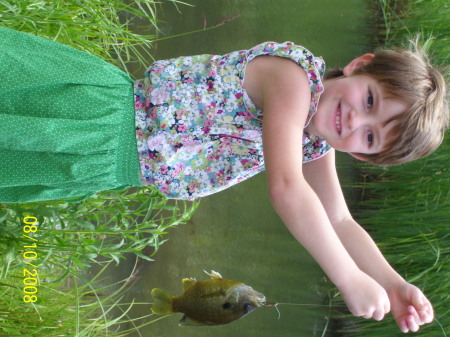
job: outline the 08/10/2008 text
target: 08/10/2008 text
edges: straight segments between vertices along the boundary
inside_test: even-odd
[[[23,229],[23,236],[28,239],[32,241],[32,243],[23,246],[25,250],[24,250],[23,254],[24,262],[34,268],[30,270],[25,268],[23,270],[23,281],[24,285],[23,290],[24,293],[23,300],[26,303],[33,302],[33,303],[37,301],[37,295],[38,274],[37,267],[34,263],[38,255],[36,251],[32,250],[32,248],[37,248],[37,239],[31,236],[32,233],[36,233],[38,229],[38,221],[36,217],[28,216],[23,219],[24,224]]]

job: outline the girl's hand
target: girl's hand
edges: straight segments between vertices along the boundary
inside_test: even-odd
[[[352,282],[342,287],[339,287],[340,292],[346,303],[348,308],[353,315],[366,318],[367,319],[372,318],[378,321],[382,320],[385,315],[390,311],[390,302],[387,294],[384,288],[378,284],[375,280],[363,272],[359,272],[355,277],[352,277]]]
[[[392,313],[401,331],[405,333],[410,331],[415,332],[419,330],[419,326],[423,325],[423,324],[432,322],[434,317],[432,305],[422,292],[422,291],[410,283],[405,282],[396,284],[387,289],[388,294],[392,307]]]

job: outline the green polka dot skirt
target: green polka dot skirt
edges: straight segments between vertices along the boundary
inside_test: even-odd
[[[86,196],[99,191],[117,189],[140,185],[139,166],[135,137],[133,91],[133,81],[126,73],[98,58],[59,43],[0,27],[0,202],[24,202]]]

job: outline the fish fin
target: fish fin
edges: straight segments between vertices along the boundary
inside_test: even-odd
[[[184,289],[185,290],[195,283],[196,283],[196,279],[194,278],[185,278],[182,280],[182,284]]]
[[[168,314],[173,312],[172,305],[173,296],[160,289],[156,288],[154,288],[151,293],[152,296],[154,300],[154,302],[151,309],[152,309],[152,313],[155,314],[161,315]]]
[[[191,318],[185,315],[184,315],[180,321],[179,324],[179,326],[208,326],[215,325],[217,324],[206,322],[202,322]]]
[[[208,273],[208,272],[204,270],[204,272],[208,275],[213,279],[221,279],[223,278],[220,273],[217,272],[213,270],[211,270],[211,273]]]

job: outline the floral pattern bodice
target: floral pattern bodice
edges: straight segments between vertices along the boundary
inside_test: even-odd
[[[248,50],[237,51],[224,55],[202,55],[182,57],[154,62],[145,73],[144,79],[135,82],[136,131],[142,178],[143,183],[154,185],[169,198],[192,200],[227,188],[264,170],[264,162],[262,140],[262,126],[263,112],[255,106],[242,86],[244,80],[246,64],[259,55],[272,55],[291,59],[306,71],[311,89],[311,103],[307,124],[316,111],[319,97],[323,90],[321,79],[325,66],[322,58],[314,56],[306,49],[291,42],[282,43],[266,42]],[[303,133],[303,163],[309,162],[324,155],[330,148],[322,138],[309,136]]]

